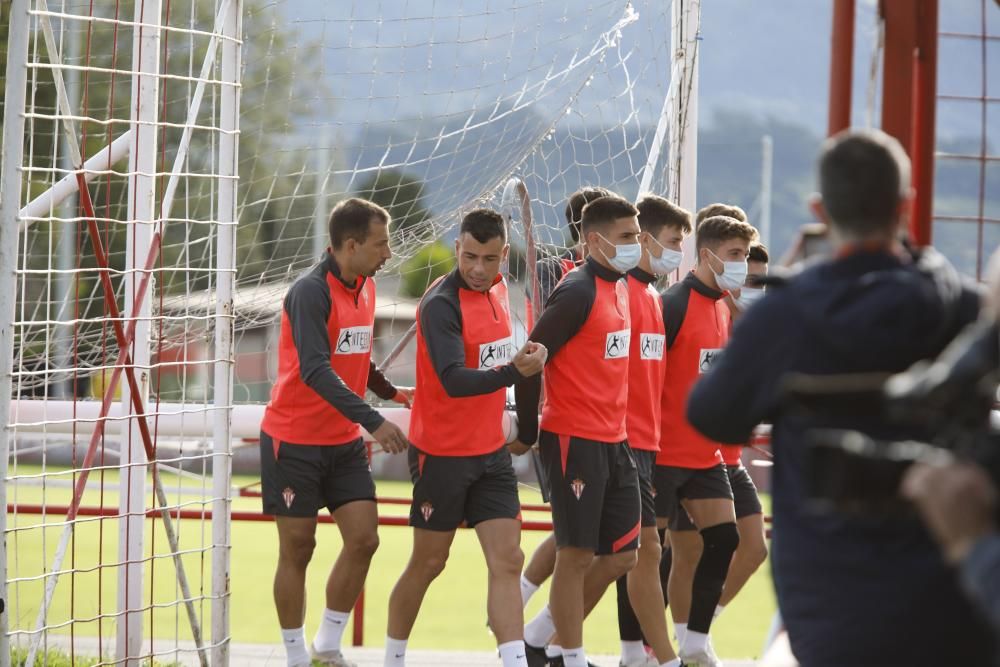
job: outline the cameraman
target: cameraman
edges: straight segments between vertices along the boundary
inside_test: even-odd
[[[926,524],[939,543],[947,560],[959,567],[962,583],[967,593],[989,617],[996,633],[1000,633],[1000,528],[997,524],[998,492],[994,481],[985,469],[971,462],[957,461],[946,465],[917,465],[910,469],[904,481],[904,493],[916,503]],[[984,317],[993,323],[991,328],[984,331],[990,358],[988,362],[995,372],[1000,363],[1000,336],[997,332],[1000,324],[1000,249],[994,255],[991,265],[991,289]]]
[[[794,654],[804,667],[908,667],[993,663],[993,647],[989,629],[978,618],[923,526],[916,520],[808,511],[805,466],[805,432],[818,427],[857,429],[886,440],[927,436],[871,418],[805,417],[781,406],[781,384],[787,374],[899,373],[918,360],[935,357],[978,314],[978,295],[964,286],[953,268],[933,249],[914,254],[898,241],[910,208],[909,161],[898,142],[880,131],[845,132],[825,142],[819,161],[820,197],[812,203],[813,212],[830,227],[833,257],[805,268],[782,288],[771,290],[736,325],[728,349],[689,394],[689,422],[710,439],[733,444],[746,442],[759,422],[771,421],[774,464],[772,481],[774,530],[772,560],[776,593]]]

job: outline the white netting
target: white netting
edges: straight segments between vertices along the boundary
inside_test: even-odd
[[[485,203],[499,206],[502,187],[513,176],[524,182],[530,195],[539,253],[559,253],[569,244],[563,213],[566,196],[584,185],[600,185],[634,198],[644,175],[652,191],[667,195],[669,123],[663,118],[670,80],[672,7],[659,0],[580,0],[319,2],[244,0],[235,277],[235,402],[266,402],[276,366],[277,317],[288,284],[318,259],[326,244],[326,216],[336,201],[350,195],[368,196],[391,209],[395,257],[379,277],[375,359],[384,357],[412,324],[416,299],[433,273],[447,270],[454,231],[463,211]],[[25,137],[23,160],[11,167],[23,173],[18,254],[8,501],[10,639],[25,646],[34,638],[65,646],[65,636],[100,637],[99,652],[114,652],[119,569],[120,494],[140,492],[146,510],[154,507],[152,478],[118,462],[129,421],[111,420],[87,471],[82,466],[102,398],[117,366],[118,348],[85,211],[76,195],[50,197],[51,191],[75,191],[74,139],[84,160],[96,219],[124,329],[136,321],[126,306],[128,266],[143,266],[147,247],[128,243],[136,197],[128,182],[137,173],[153,187],[148,231],[163,234],[133,352],[138,381],[148,383],[151,443],[162,465],[187,472],[161,475],[172,507],[200,513],[224,498],[210,483],[217,291],[220,281],[220,192],[232,181],[220,175],[223,95],[217,16],[232,0],[144,0],[145,11],[159,11],[159,41],[145,53],[155,52],[156,113],[138,127],[155,128],[155,136],[130,134],[136,64],[134,33],[156,29],[154,19],[135,22],[135,2],[93,3],[83,0],[31,1],[25,108]],[[146,522],[140,578],[142,620],[149,634],[179,642],[192,636],[183,598],[190,596],[197,620],[207,625],[211,588],[209,523],[205,518],[173,522],[180,544],[167,545],[159,523]],[[515,224],[511,270],[515,311],[523,311],[525,234]],[[44,584],[55,581],[54,569],[61,573],[52,605],[36,627]],[[412,381],[412,345],[390,374],[401,385]],[[77,517],[65,531],[67,508],[75,499],[103,516]],[[180,591],[172,559],[183,551],[191,592]],[[64,561],[54,560],[62,535],[70,535]],[[70,488],[89,473],[82,497]],[[44,24],[51,23],[54,52],[46,44]],[[60,100],[56,72],[65,80],[67,94]],[[82,601],[80,590],[99,592]]]

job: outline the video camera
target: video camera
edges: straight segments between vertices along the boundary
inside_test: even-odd
[[[806,489],[812,510],[863,513],[868,516],[912,514],[912,509],[898,491],[907,468],[915,462],[942,462],[957,457],[975,461],[989,471],[1000,489],[1000,432],[994,419],[1000,369],[1000,331],[996,322],[981,321],[970,326],[933,362],[921,362],[900,374],[840,375],[836,376],[790,375],[783,384],[783,400],[791,413],[819,426],[806,430]],[[911,440],[890,439],[901,432],[913,435]]]

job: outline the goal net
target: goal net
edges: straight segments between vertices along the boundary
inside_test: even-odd
[[[678,161],[669,154],[683,134],[687,72],[674,71],[670,32],[681,20],[697,26],[698,2],[649,0],[379,1],[150,0],[95,3],[84,0],[16,0],[1,7],[7,61],[4,158],[0,189],[0,423],[5,485],[2,655],[33,656],[52,651],[117,659],[226,661],[229,629],[229,525],[234,449],[255,437],[275,374],[278,318],[285,290],[325,252],[329,209],[345,196],[366,196],[390,209],[394,258],[379,275],[373,357],[395,357],[388,375],[402,386],[413,381],[413,345],[405,346],[419,297],[431,279],[452,268],[454,231],[464,211],[483,204],[511,214],[513,307],[522,337],[532,255],[565,254],[571,245],[563,213],[566,197],[581,186],[601,185],[634,199],[642,188],[669,196],[676,191]],[[680,47],[696,52],[698,34],[690,30]]]

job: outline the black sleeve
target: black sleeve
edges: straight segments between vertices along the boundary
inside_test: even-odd
[[[671,349],[678,335],[686,315],[690,296],[690,288],[681,282],[675,284],[663,293],[661,298],[664,324],[665,328],[665,341],[667,350]]]
[[[384,400],[392,400],[395,396],[397,392],[397,388],[388,379],[384,374],[376,365],[374,361],[370,361],[370,366],[367,384],[367,388],[377,395],[380,398]]]
[[[775,295],[769,294],[737,321],[729,343],[712,367],[693,387],[689,395],[686,410],[688,420],[694,428],[708,438],[722,443],[745,444],[759,424],[771,418],[778,406],[779,382],[796,347],[795,335],[801,336],[802,324],[792,320],[790,307]]]
[[[540,301],[543,305],[541,310],[544,310],[544,305],[562,278],[563,273],[561,263],[557,257],[550,256],[539,260],[536,264],[536,276],[539,286]]]
[[[547,349],[547,362],[551,362],[560,349],[583,327],[589,316],[596,297],[596,288],[592,278],[586,278],[563,281],[550,296],[545,309],[529,336],[529,340],[543,344]],[[518,382],[515,387],[519,440],[532,445],[538,438],[538,411],[542,379],[540,374]]]
[[[359,424],[371,434],[383,424],[384,418],[346,385],[331,367],[331,349],[327,328],[327,322],[333,305],[325,285],[305,278],[294,284],[287,294],[284,304],[299,362],[301,380],[348,419]]]
[[[479,370],[466,367],[465,353],[462,335],[461,317],[455,304],[451,304],[444,296],[435,295],[425,300],[420,309],[420,324],[423,338],[436,373],[447,394],[453,398],[490,394],[501,388],[511,386],[523,377],[511,363],[496,369]]]

